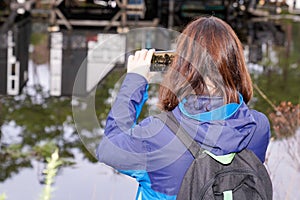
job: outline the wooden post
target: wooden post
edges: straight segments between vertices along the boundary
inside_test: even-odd
[[[74,29],[72,27],[72,26],[67,19],[59,9],[55,9],[55,12],[58,16],[63,22],[66,27],[70,30]]]
[[[174,5],[175,1],[173,0],[169,0],[169,9],[168,24],[168,28],[171,29],[172,29],[172,28],[174,24],[174,7],[175,3]]]
[[[51,0],[50,5],[51,8],[49,21],[50,25],[55,25],[56,19],[55,9],[56,5],[55,7],[55,1],[57,0]]]
[[[110,21],[110,24],[106,26],[104,30],[107,31],[111,28],[113,23],[117,21],[122,14],[123,11],[121,10],[117,13],[116,14]]]
[[[123,5],[125,9],[122,9],[121,23],[122,27],[123,29],[125,25],[126,27],[127,17],[126,10],[128,3],[128,1],[127,0],[123,0]]]

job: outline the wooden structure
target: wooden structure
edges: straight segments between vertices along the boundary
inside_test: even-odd
[[[30,17],[26,16],[18,16],[18,14],[13,13],[6,22],[1,24],[0,33],[0,94],[18,95],[23,87],[27,81],[28,77],[28,63],[29,51],[28,51],[30,39],[31,27],[31,21]]]
[[[91,92],[104,77],[113,69],[120,66],[124,67],[126,62],[127,53],[134,51],[138,48],[154,48],[164,50],[170,49],[172,46],[172,39],[165,29],[155,28],[145,28],[139,31],[139,29],[132,31],[127,34],[107,33],[100,32],[96,30],[76,29],[71,32],[67,30],[62,30],[59,32],[52,32],[50,35],[50,96],[68,96],[72,95],[79,96],[83,96]]]
[[[126,39],[125,35],[115,34],[103,34],[95,31],[77,30],[72,31],[70,35],[67,30],[62,30],[64,31],[51,33],[50,38],[50,95],[55,96],[68,96],[72,95],[81,96],[87,94],[95,87],[96,87],[99,81],[118,64],[122,64],[123,67],[125,63],[125,49]]]
[[[138,3],[131,3],[136,1],[126,0],[118,0],[114,1],[115,5],[100,6],[94,5],[94,6],[85,8],[70,2],[70,0],[52,0],[52,8],[50,14],[50,24],[54,26],[57,25],[64,25],[67,29],[72,30],[74,26],[79,27],[85,26],[94,27],[103,27],[104,31],[108,31],[112,28],[123,28],[127,29],[129,27],[135,26],[133,27],[157,26],[159,23],[158,17],[151,20],[140,20],[144,17],[146,9],[145,4],[143,0],[138,1]],[[136,16],[140,19],[138,20],[132,19],[132,16]],[[107,2],[105,1],[98,1],[101,2]],[[86,16],[90,16],[87,19]]]

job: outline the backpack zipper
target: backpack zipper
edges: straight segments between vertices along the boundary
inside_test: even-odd
[[[233,168],[235,169],[227,169],[223,170],[215,175],[215,177],[208,181],[208,182],[203,188],[200,193],[200,195],[199,195],[201,199],[199,200],[203,200],[205,194],[210,186],[214,183],[217,178],[217,177],[222,176],[226,176],[226,174],[231,173],[238,174],[251,175],[257,177],[258,177],[256,173],[252,170],[246,169],[237,169]],[[262,196],[259,193],[260,197]]]

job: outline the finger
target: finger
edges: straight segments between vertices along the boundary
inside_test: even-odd
[[[151,61],[153,55],[155,51],[155,49],[150,49],[147,53],[145,60],[147,64],[148,62],[148,64],[152,62]]]
[[[138,60],[140,56],[141,52],[142,51],[136,51],[134,57],[135,60]]]
[[[133,54],[132,56],[131,54],[128,58],[128,62],[132,62],[134,58]]]
[[[139,56],[140,60],[145,60],[147,55],[148,50],[144,49],[142,49],[140,54],[140,58]]]
[[[128,57],[127,66],[127,72],[131,71],[133,66],[134,66],[134,57],[135,56],[131,55]]]

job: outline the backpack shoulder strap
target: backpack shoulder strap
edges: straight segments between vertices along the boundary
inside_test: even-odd
[[[199,145],[184,129],[179,123],[172,112],[170,111],[168,112],[162,112],[159,114],[153,116],[157,118],[158,118],[168,126],[172,131],[180,140],[187,148],[190,151],[194,158],[196,158],[204,151]]]

